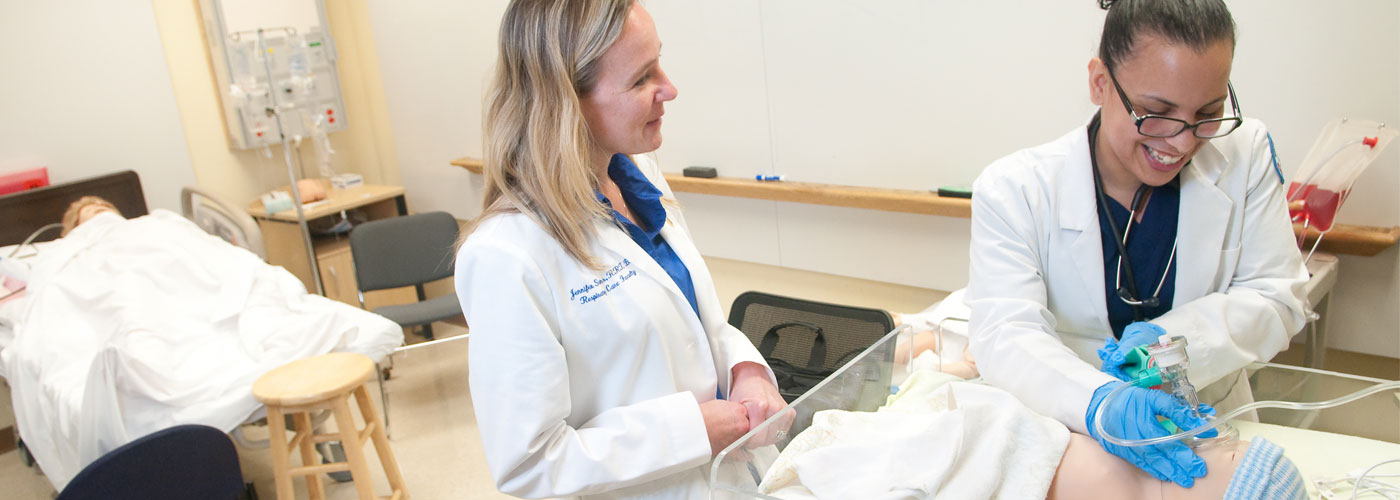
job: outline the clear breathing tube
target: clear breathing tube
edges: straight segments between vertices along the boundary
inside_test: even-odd
[[[1314,402],[1260,401],[1242,406],[1222,416],[1206,419],[1206,424],[1191,430],[1160,437],[1136,440],[1122,439],[1105,432],[1102,422],[1103,414],[1108,401],[1113,399],[1123,389],[1132,385],[1127,383],[1120,385],[1110,392],[1096,410],[1094,417],[1094,429],[1098,436],[1111,443],[1123,446],[1149,446],[1193,437],[1218,427],[1230,420],[1252,410],[1264,408],[1282,409],[1303,411],[1327,409],[1343,405],[1374,394],[1391,390],[1400,390],[1400,380],[1378,384],[1331,400]]]

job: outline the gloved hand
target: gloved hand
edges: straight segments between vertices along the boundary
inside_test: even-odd
[[[1188,407],[1169,394],[1161,391],[1130,386],[1117,393],[1113,400],[1105,402],[1105,396],[1125,382],[1115,381],[1099,387],[1094,393],[1086,414],[1086,422],[1090,433],[1106,450],[1147,472],[1159,480],[1169,480],[1185,488],[1192,487],[1195,479],[1206,476],[1207,470],[1205,462],[1180,441],[1148,446],[1131,447],[1112,444],[1099,435],[1094,426],[1094,415],[1100,405],[1104,405],[1102,421],[1105,432],[1119,439],[1141,439],[1165,436],[1169,434],[1158,422],[1157,415],[1166,417],[1182,429],[1192,429],[1203,424],[1202,420],[1194,416]]]
[[[1121,339],[1116,341],[1112,338],[1107,339],[1105,346],[1097,351],[1099,357],[1102,361],[1101,371],[1129,383],[1132,379],[1124,370],[1124,364],[1128,353],[1138,347],[1155,343],[1159,337],[1166,334],[1165,330],[1154,324],[1146,322],[1133,322],[1125,327]]]

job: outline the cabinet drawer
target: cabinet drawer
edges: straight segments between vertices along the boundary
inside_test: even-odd
[[[326,297],[359,307],[359,302],[352,255],[347,246],[319,255],[317,259],[323,287]]]

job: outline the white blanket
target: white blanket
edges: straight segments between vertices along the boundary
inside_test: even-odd
[[[781,498],[862,499],[949,498],[1044,499],[1069,439],[1069,431],[1058,422],[1033,412],[1002,390],[974,383],[950,382],[950,375],[919,370],[892,399],[891,403],[877,412],[826,411],[815,414],[813,424],[791,442],[765,476],[759,491]]]
[[[12,400],[21,437],[54,486],[60,490],[86,464],[130,440],[177,424],[198,423],[229,431],[262,409],[250,393],[253,381],[262,374],[289,361],[335,351],[358,352],[379,361],[402,342],[402,329],[386,318],[306,292],[300,281],[282,268],[268,265],[253,254],[209,235],[175,213],[159,210],[147,216],[126,221],[113,214],[99,214],[47,248],[34,261],[26,297],[0,310],[0,322],[11,324],[12,336],[0,340],[0,371],[12,386]]]

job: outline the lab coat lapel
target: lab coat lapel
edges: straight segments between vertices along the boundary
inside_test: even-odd
[[[1099,318],[1101,328],[1108,329],[1104,288],[1103,256],[1097,209],[1097,201],[1088,149],[1087,132],[1085,128],[1080,128],[1077,140],[1071,149],[1071,156],[1065,163],[1072,171],[1063,176],[1064,181],[1058,185],[1058,220],[1060,224],[1061,236],[1070,242],[1070,250],[1080,282],[1083,288],[1082,293],[1089,308],[1085,315]]]
[[[1180,305],[1190,298],[1200,297],[1209,293],[1220,264],[1220,256],[1227,227],[1225,221],[1233,205],[1228,195],[1217,187],[1216,183],[1228,160],[1211,144],[1206,144],[1195,156],[1192,161],[1181,173],[1181,199],[1178,217],[1176,277],[1174,304]]]
[[[662,235],[685,265],[690,273],[699,312],[703,328],[704,319],[712,317],[717,313],[721,312],[711,277],[702,257],[684,229],[668,219],[661,232]]]
[[[669,293],[673,302],[677,303],[678,308],[683,307],[685,311],[690,309],[689,302],[670,276],[656,261],[631,239],[625,232],[609,223],[600,223],[598,229],[599,239],[603,247],[630,261],[641,274],[660,283]],[[671,246],[679,252],[676,244]],[[701,325],[697,322],[695,325],[698,329]]]

